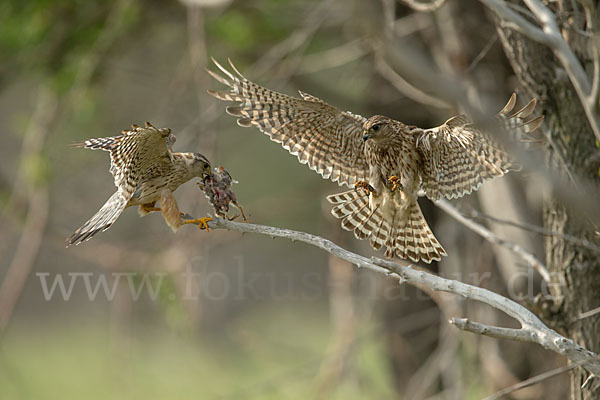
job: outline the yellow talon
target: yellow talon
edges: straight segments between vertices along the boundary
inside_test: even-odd
[[[392,192],[396,190],[400,185],[401,187],[400,178],[396,176],[391,176],[388,178],[388,182],[392,184],[391,192],[392,190]]]
[[[210,232],[207,222],[212,221],[212,217],[205,217],[201,218],[190,220],[185,221],[184,224],[188,224],[193,223],[198,224],[200,230],[204,229],[208,232]]]
[[[366,191],[368,195],[375,191],[374,189],[368,182],[364,181],[357,181],[354,186],[354,190],[357,191],[358,189],[362,189]]]

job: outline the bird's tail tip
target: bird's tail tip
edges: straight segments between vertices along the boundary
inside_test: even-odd
[[[371,246],[377,250],[386,247],[385,256],[389,258],[397,257],[417,262],[421,261],[428,263],[441,260],[441,256],[447,256],[446,252],[434,235],[427,223],[416,200],[407,211],[408,215],[404,217],[398,215],[393,222],[386,219],[379,208],[372,209],[369,205],[369,196],[363,192],[351,190],[345,192],[333,194],[327,197],[328,201],[334,205],[331,212],[337,218],[341,219],[341,225],[343,229],[353,231],[357,239],[368,239]]]

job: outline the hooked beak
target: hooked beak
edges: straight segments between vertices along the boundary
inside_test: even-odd
[[[371,136],[368,132],[369,131],[363,131],[362,136],[363,142],[367,141]]]

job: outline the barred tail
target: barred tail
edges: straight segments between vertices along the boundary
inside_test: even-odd
[[[369,196],[366,192],[349,191],[331,195],[327,197],[328,201],[335,205],[332,210],[332,214],[336,217],[342,219],[342,226],[345,230],[354,231],[355,237],[362,240],[367,238],[371,235],[375,222],[379,220],[376,216],[378,210],[371,210],[369,206]]]
[[[76,245],[88,240],[99,232],[107,230],[116,220],[125,208],[128,202],[121,192],[116,191],[95,215],[91,218],[82,226],[74,232],[72,236],[67,239],[67,246]]]
[[[356,239],[368,239],[371,246],[376,250],[381,249],[385,244],[386,250],[385,255],[390,258],[396,255],[401,258],[417,262],[421,260],[428,263],[434,260],[439,260],[447,254],[431,231],[420,209],[419,205],[415,202],[409,207],[407,216],[403,216],[397,213],[392,221],[387,221],[379,208],[371,210],[369,206],[369,194],[352,190],[328,196],[327,200],[334,205],[331,213],[337,218],[342,219],[342,228],[354,232]]]
[[[417,202],[415,200],[408,209],[408,218],[405,222],[400,220],[395,224],[394,245],[395,254],[399,257],[405,259],[410,259],[416,262],[420,260],[429,263],[434,260],[439,261],[442,256],[446,256],[447,254],[432,232],[425,219]]]
[[[69,147],[80,148],[85,148],[94,150],[98,150],[111,151],[114,147],[115,143],[121,140],[123,136],[115,136],[113,137],[109,137],[93,138],[82,141],[72,143]]]

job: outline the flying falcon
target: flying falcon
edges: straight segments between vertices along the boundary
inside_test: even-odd
[[[368,239],[374,249],[386,248],[385,256],[428,262],[441,259],[446,252],[432,233],[417,202],[418,192],[422,191],[431,200],[458,198],[475,190],[486,180],[503,175],[518,168],[507,154],[485,133],[478,129],[463,115],[453,117],[440,126],[428,129],[413,126],[379,115],[367,119],[359,115],[342,111],[303,91],[298,98],[275,92],[249,81],[229,61],[233,74],[212,59],[223,75],[208,71],[216,80],[229,87],[229,91],[208,91],[216,98],[240,103],[226,107],[227,113],[238,118],[237,123],[243,127],[255,126],[323,177],[352,188],[345,192],[328,196],[328,200],[334,204],[332,214],[341,220],[342,227],[353,232],[358,239]],[[533,98],[525,107],[513,112],[517,97],[513,94],[506,105],[497,116],[504,128],[517,136],[532,132],[542,123],[543,117],[530,118],[537,102]]]
[[[206,223],[211,218],[204,218],[183,221],[173,193],[180,185],[195,177],[204,177],[212,171],[209,161],[200,153],[174,153],[171,146],[175,143],[175,137],[168,128],[156,128],[147,121],[144,128],[133,124],[130,130],[123,130],[120,136],[90,139],[80,142],[74,143],[73,147],[104,150],[110,153],[111,163],[110,172],[112,173],[117,190],[93,217],[67,239],[67,246],[79,244],[89,239],[99,232],[107,230],[116,220],[126,207],[139,206],[139,215],[143,216],[153,211],[160,211],[168,225],[175,231],[183,224],[196,223],[208,229]],[[156,202],[160,202],[160,207],[156,207]]]

